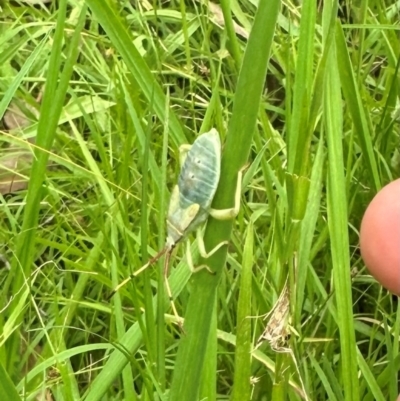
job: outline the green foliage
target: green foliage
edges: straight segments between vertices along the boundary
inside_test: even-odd
[[[208,2],[144,2],[87,0],[83,2],[64,0],[35,6],[22,2],[3,3],[0,48],[0,114],[3,118],[0,164],[1,248],[0,399],[133,400],[362,400],[395,400],[398,394],[400,311],[398,301],[380,287],[366,271],[358,250],[358,230],[363,212],[377,190],[399,174],[398,76],[399,72],[398,12],[392,2],[354,4],[305,0],[298,6],[276,0],[255,2],[221,0],[221,6]],[[190,275],[181,245],[174,253],[169,281],[185,330],[180,329],[164,291],[162,262],[142,273],[108,301],[108,295],[117,284],[141,266],[163,246],[169,195],[179,173],[178,147],[214,126],[220,132],[223,148],[221,177],[213,208],[232,207],[238,169],[244,166],[241,211],[234,221],[208,220],[204,235],[207,250],[226,239],[231,242],[206,261],[216,274],[203,271]],[[264,314],[279,316],[279,296],[287,281],[291,303],[287,327],[274,340],[254,348],[270,321]],[[12,122],[11,108],[25,117],[19,126]],[[26,181],[29,174],[29,187],[13,187],[14,180]],[[196,242],[191,247],[194,261],[200,264]],[[23,158],[25,170],[15,170]],[[283,344],[279,353],[273,345]]]

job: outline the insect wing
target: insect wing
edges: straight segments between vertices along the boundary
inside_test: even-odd
[[[218,132],[214,129],[199,136],[190,148],[184,160],[178,180],[178,184],[174,189],[170,201],[167,220],[168,228],[167,236],[168,246],[171,246],[179,241],[183,236],[196,229],[199,224],[206,220],[211,203],[216,191],[220,175],[220,161],[221,145]]]
[[[197,216],[200,206],[196,204],[189,205],[186,209],[182,209],[180,205],[180,197],[179,188],[177,184],[173,190],[169,206],[167,221],[167,237],[169,242],[166,246],[171,246],[179,241],[185,234],[188,228]]]
[[[180,206],[184,209],[193,204],[199,204],[201,209],[205,211],[209,208],[217,188],[220,176],[221,145],[218,132],[214,129],[198,137],[189,151],[182,167],[178,181],[178,185],[180,196]]]

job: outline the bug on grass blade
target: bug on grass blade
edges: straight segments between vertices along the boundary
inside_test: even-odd
[[[198,229],[207,219],[209,215],[221,220],[234,218],[239,213],[242,170],[238,174],[234,208],[220,210],[210,208],[220,179],[221,157],[221,144],[219,135],[216,129],[211,130],[199,136],[192,145],[184,145],[180,147],[181,161],[181,168],[178,181],[173,190],[170,201],[167,217],[167,237],[165,247],[142,267],[118,285],[111,293],[110,297],[130,280],[135,277],[165,254],[164,274],[167,292],[172,304],[174,314],[178,316],[176,309],[172,301],[172,294],[167,280],[170,256],[175,246],[192,232]],[[198,233],[199,250],[202,258],[208,258],[224,245],[227,245],[228,241],[223,241],[207,253],[200,231]],[[190,251],[190,244],[188,240],[186,252],[189,267],[194,272],[205,268],[212,273],[208,266],[204,265],[194,267]]]

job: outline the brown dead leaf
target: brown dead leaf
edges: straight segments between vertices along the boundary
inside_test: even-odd
[[[287,352],[288,349],[284,347],[287,335],[289,334],[288,327],[288,323],[290,311],[290,304],[288,287],[286,283],[277,301],[270,312],[265,317],[269,317],[269,321],[264,331],[258,340],[256,348],[260,346],[262,342],[266,341],[270,343],[272,349],[277,352]]]
[[[7,145],[0,149],[0,193],[3,195],[26,189],[28,183],[30,170],[33,158],[33,153],[25,147],[12,145]],[[9,131],[18,131],[30,126],[37,120],[39,113],[37,109],[31,105],[21,100],[15,100],[10,105],[3,117],[4,124]],[[27,140],[33,144],[36,138],[31,138]]]
[[[220,6],[214,3],[210,2],[208,2],[209,9],[213,15],[212,18],[213,22],[223,28],[224,28],[225,24],[225,23],[222,10]],[[248,39],[249,35],[249,33],[242,27],[234,21],[233,20],[233,24],[235,32],[239,35],[246,39]]]
[[[14,149],[9,148],[5,149],[6,155],[0,158],[0,193],[3,195],[26,189],[29,178],[29,173],[34,155],[27,150],[21,150],[17,151]]]
[[[6,127],[9,130],[21,129],[29,126],[33,124],[33,120],[38,118],[39,113],[34,107],[26,103],[20,105],[15,102],[12,102],[7,110],[4,115],[3,120]]]

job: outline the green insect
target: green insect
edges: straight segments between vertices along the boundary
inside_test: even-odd
[[[233,218],[239,213],[240,201],[242,170],[238,174],[235,198],[235,207],[226,209],[212,209],[211,206],[220,178],[221,154],[221,143],[217,129],[211,129],[210,131],[199,136],[192,145],[184,145],[180,146],[181,161],[182,165],[177,184],[174,188],[170,200],[167,218],[167,237],[165,247],[146,264],[118,285],[112,292],[111,296],[130,280],[135,277],[165,254],[164,274],[167,292],[172,304],[174,315],[179,316],[172,301],[172,294],[167,279],[169,267],[169,261],[172,251],[179,242],[186,238],[190,232],[198,231],[197,239],[201,256],[206,259],[212,255],[223,246],[228,244],[228,240],[221,242],[209,252],[206,251],[200,227],[207,219],[209,215],[217,219],[224,220]],[[205,268],[212,273],[207,264],[194,267],[190,250],[190,242],[187,241],[186,255],[189,267],[193,273]]]

